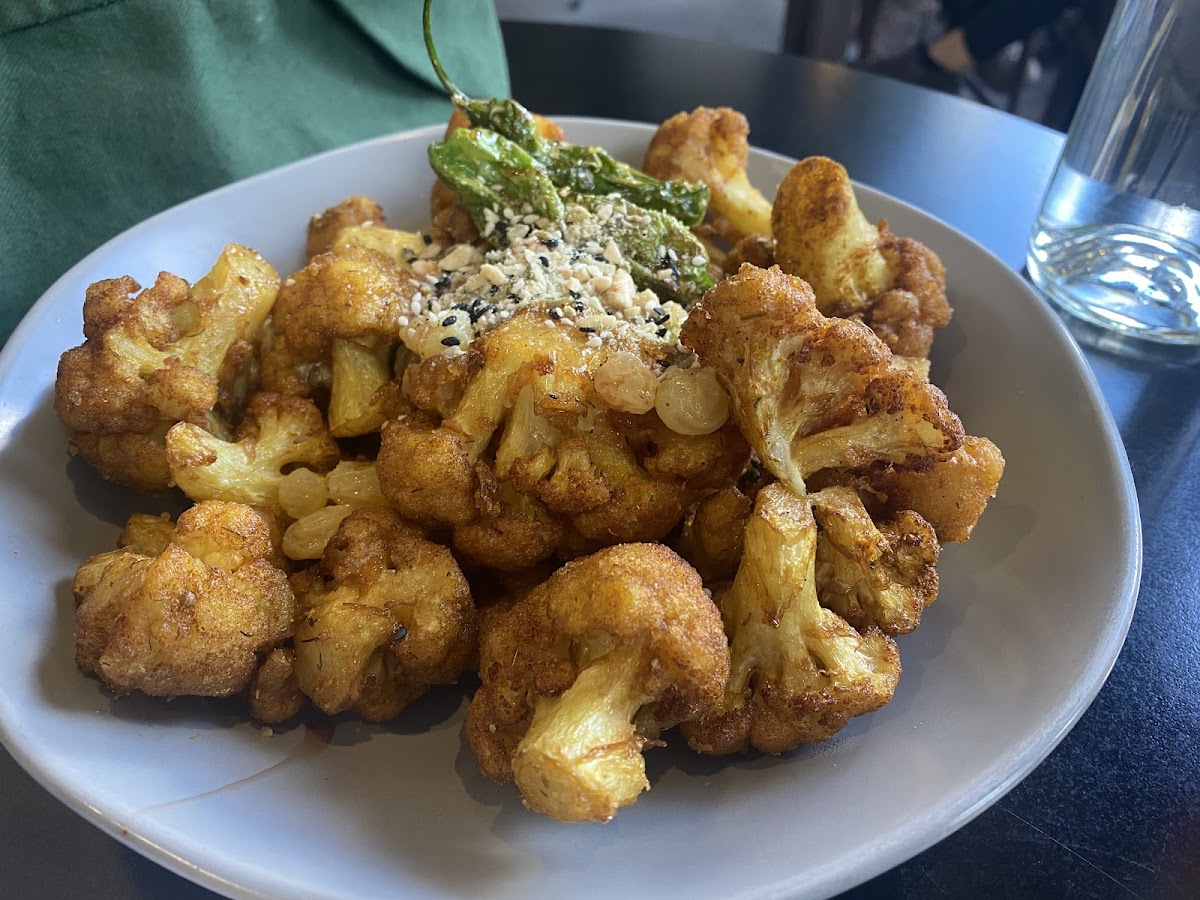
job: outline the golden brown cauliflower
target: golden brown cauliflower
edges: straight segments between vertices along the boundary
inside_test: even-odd
[[[734,577],[743,552],[744,528],[753,510],[753,501],[734,484],[699,501],[686,520],[674,547],[701,574],[706,583],[726,581]]]
[[[345,228],[367,226],[386,226],[386,221],[382,207],[376,200],[360,195],[354,195],[312,217],[307,227],[306,257],[311,258],[330,251],[341,233]]]
[[[657,742],[661,731],[706,712],[720,697],[728,675],[728,651],[717,610],[704,591],[698,574],[668,548],[655,544],[625,544],[569,563],[518,601],[489,608],[483,622],[480,653],[480,686],[469,708],[465,733],[484,773],[501,783],[515,780],[527,806],[563,821],[609,821],[619,808],[634,802],[647,785],[642,749]]]
[[[317,565],[292,577],[297,597],[297,615],[294,635],[295,677],[301,691],[326,715],[353,710],[369,721],[391,720],[432,685],[454,683],[472,662],[476,651],[475,613],[467,583],[448,549],[431,542],[391,510],[377,508],[354,511],[341,523]]]
[[[654,348],[614,337],[598,346],[576,328],[556,325],[542,309],[527,309],[473,343],[464,355],[451,360],[434,356],[408,371],[409,396],[422,411],[389,422],[383,431],[377,466],[384,494],[395,509],[412,522],[453,529],[455,547],[477,562],[505,570],[528,568],[561,549],[568,533],[590,543],[591,549],[623,542],[660,540],[682,519],[688,507],[705,493],[731,482],[743,467],[748,451],[734,424],[712,427],[704,434],[681,434],[666,427],[651,402],[635,406],[606,388],[600,376],[616,354],[641,367],[653,388]]]
[[[924,470],[910,472],[891,468],[869,475],[872,487],[886,496],[884,507],[887,512],[892,513],[907,509],[917,512],[933,526],[940,542],[959,542],[967,540],[990,499],[995,496],[1004,470],[1004,459],[998,447],[986,438],[966,435],[962,447],[949,457]]]
[[[141,490],[163,490],[171,486],[163,440],[168,429],[177,422],[188,422],[219,434],[226,432],[228,420],[236,418],[249,389],[246,372],[261,325],[276,298],[279,282],[276,271],[252,250],[233,244],[227,246],[210,272],[190,287],[185,280],[164,271],[145,291],[129,276],[96,282],[88,288],[83,309],[85,342],[61,356],[55,388],[55,410],[65,426],[71,451],[86,460],[107,479]]]
[[[659,126],[647,149],[643,167],[650,176],[664,180],[679,180],[705,183],[711,190],[710,210],[713,229],[731,244],[736,244],[747,236],[771,234],[772,206],[749,181],[746,174],[749,125],[743,114],[727,107],[711,108],[701,106],[689,113],[681,112],[669,118]]]
[[[733,584],[714,593],[731,645],[731,674],[721,705],[715,712],[683,725],[683,733],[690,747],[705,754],[720,755],[755,749],[775,755],[805,743],[827,740],[852,717],[873,711],[890,701],[900,674],[900,660],[893,641],[875,629],[861,634],[835,613],[819,606],[815,571],[817,530],[808,498],[798,496],[778,481],[759,491],[753,515],[746,528],[744,554]]]
[[[804,479],[826,468],[861,468],[880,462],[909,467],[924,467],[947,458],[962,445],[963,429],[940,390],[906,367],[892,367],[890,350],[868,329],[855,321],[825,317],[816,309],[811,288],[800,279],[783,274],[776,266],[766,271],[745,265],[738,274],[716,285],[691,311],[680,336],[684,345],[696,351],[703,365],[713,368],[732,399],[735,418],[765,468],[799,494],[805,491]]]
[[[233,441],[226,441],[192,424],[178,423],[166,435],[167,456],[173,482],[192,500],[223,500],[280,510],[279,489],[287,468],[303,465],[319,473],[332,469],[339,461],[338,446],[326,429],[320,413],[311,401],[283,394],[260,392],[253,396]]]
[[[254,719],[267,724],[283,723],[300,712],[305,698],[298,685],[295,674],[295,652],[290,646],[272,649],[252,677],[247,693],[250,712]]]
[[[906,509],[877,526],[853,487],[831,487],[808,495],[819,530],[816,551],[816,585],[819,601],[861,632],[874,628],[891,635],[909,633],[918,626],[922,611],[936,599],[939,584],[936,569],[940,548],[933,528],[915,512]]]
[[[951,311],[945,295],[945,272],[939,258],[923,244],[893,235],[883,221],[876,227],[860,211],[849,176],[841,165],[825,157],[810,157],[795,164],[778,187],[772,214],[776,263],[787,273],[803,278],[814,290],[817,306],[824,315],[855,318],[865,322],[898,356],[927,356],[935,331],[950,323]]]
[[[241,504],[207,500],[181,513],[166,545],[155,555],[143,551],[160,544],[161,531],[144,520],[124,533],[131,546],[90,558],[79,568],[72,585],[76,600],[76,661],[82,672],[95,674],[118,694],[137,690],[154,696],[227,696],[242,691],[254,673],[261,655],[289,637],[295,603],[286,576],[269,562],[273,551],[268,524],[251,508]]]
[[[335,253],[319,254],[303,269],[289,277],[282,286],[263,335],[261,355],[262,384],[265,390],[314,399],[322,406],[328,405],[328,426],[335,438],[376,432],[384,420],[380,391],[392,378],[392,354],[399,343],[400,323],[418,286],[410,274],[385,255],[362,245],[349,245]]]

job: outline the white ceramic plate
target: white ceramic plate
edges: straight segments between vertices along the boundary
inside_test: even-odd
[[[148,285],[161,268],[195,280],[230,240],[253,246],[285,273],[300,264],[307,217],[353,192],[377,197],[396,226],[423,226],[431,180],[424,152],[437,127],[363,143],[285,167],[197,198],[129,230],[75,265],[35,306],[0,356],[0,586],[0,735],[10,752],[52,793],[99,827],[170,869],[228,895],[304,898],[444,897],[819,897],[846,889],[910,857],[969,821],[1027,774],[1061,739],[1100,688],[1120,649],[1134,605],[1140,566],[1140,536],[1133,486],[1120,441],[1093,378],[1056,318],[1019,278],[979,246],[931,217],[867,188],[859,189],[863,209],[935,248],[946,263],[955,317],[934,348],[934,372],[969,431],[994,438],[1009,460],[1002,487],[969,543],[944,549],[940,597],[917,632],[899,640],[905,673],[891,705],[854,721],[831,743],[779,757],[712,761],[673,747],[648,754],[652,791],[606,826],[564,826],[523,810],[515,788],[494,786],[478,773],[460,732],[466,699],[461,689],[437,690],[385,728],[340,719],[330,741],[301,726],[265,738],[232,701],[114,699],[73,666],[71,576],[84,557],[110,548],[130,511],[155,508],[156,502],[104,483],[68,455],[50,400],[58,356],[80,341],[81,301],[88,282],[127,273]],[[569,135],[637,162],[651,131],[645,125],[567,119]],[[790,161],[756,150],[749,166],[754,183],[771,192]]]

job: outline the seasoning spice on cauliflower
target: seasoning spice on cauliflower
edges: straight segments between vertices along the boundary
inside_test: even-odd
[[[66,430],[71,452],[89,462],[106,479],[140,490],[164,490],[171,485],[164,447],[165,433],[177,422],[187,422],[221,435],[228,431],[228,422],[238,417],[248,387],[244,366],[251,362],[260,326],[276,298],[280,280],[274,269],[253,251],[232,243],[226,247],[209,273],[190,287],[183,279],[163,271],[153,286],[144,290],[129,276],[97,282],[88,287],[83,310],[85,342],[61,356],[55,387],[55,409]]]
[[[251,508],[242,504],[206,500],[181,514],[165,547],[154,556],[142,551],[154,541],[155,529],[127,529],[135,544],[90,558],[79,569],[72,584],[76,600],[76,661],[82,672],[95,674],[118,694],[136,690],[155,696],[227,696],[243,691],[258,666],[259,656],[287,639],[291,629],[295,601],[285,574],[268,562],[273,554],[269,525]]]
[[[908,467],[924,467],[948,457],[963,444],[963,429],[940,390],[909,369],[892,367],[890,351],[869,329],[857,322],[823,316],[816,307],[812,290],[806,283],[773,267],[765,271],[745,265],[738,274],[720,283],[692,308],[680,336],[684,345],[696,351],[702,363],[714,369],[733,401],[735,419],[765,468],[799,494],[805,492],[805,478],[826,468],[859,468],[882,462]]]
[[[795,164],[779,185],[771,214],[775,245],[774,259],[784,272],[805,279],[813,288],[817,308],[825,315],[856,318],[866,323],[897,355],[927,357],[936,330],[948,325],[952,313],[945,295],[945,271],[937,254],[914,240],[896,237],[885,224],[872,225],[859,208],[850,178],[843,166],[825,157],[810,157]]]
[[[354,195],[343,200],[319,214],[312,215],[307,227],[306,255],[309,259],[330,251],[341,234],[347,228],[365,226],[387,226],[383,210],[379,203],[373,199],[362,195]]]
[[[382,254],[361,246],[350,246],[337,252],[318,255],[283,283],[264,332],[261,359],[262,384],[266,390],[316,399],[322,407],[328,401],[328,425],[334,437],[347,437],[377,431],[384,420],[380,390],[392,379],[391,355],[397,344],[408,302],[418,289],[412,276]]]
[[[967,541],[990,499],[995,496],[1004,470],[1004,458],[994,443],[984,437],[966,436],[962,447],[949,457],[924,470],[911,472],[893,468],[870,474],[870,483],[874,489],[886,496],[884,508],[889,513],[907,509],[917,512],[933,526],[941,543]]]
[[[939,584],[936,569],[940,548],[933,528],[914,511],[905,510],[876,526],[854,488],[831,487],[809,495],[819,530],[816,551],[816,588],[821,604],[839,615],[861,633],[873,627],[891,635],[908,633],[918,627],[923,610],[936,599]]]
[[[167,456],[173,482],[192,500],[220,499],[280,510],[279,489],[287,468],[302,465],[318,472],[329,471],[339,460],[338,446],[326,429],[319,411],[311,401],[283,394],[262,392],[254,395],[233,441],[226,441],[194,425],[181,423],[171,428],[166,437]]]
[[[276,724],[286,721],[299,713],[305,699],[298,685],[295,674],[295,651],[288,646],[272,649],[252,676],[247,693],[250,713],[253,718],[266,724]]]
[[[476,651],[475,613],[467,583],[449,550],[430,541],[391,510],[376,508],[357,510],[346,517],[329,542],[319,564],[293,577],[298,609],[294,634],[296,680],[302,692],[326,715],[353,710],[369,721],[389,721],[433,685],[454,683],[472,662]]]
[[[718,711],[681,726],[690,747],[704,754],[721,755],[754,749],[775,754],[832,737],[850,718],[879,709],[890,700],[900,675],[900,659],[893,641],[875,629],[860,634],[837,614],[819,606],[815,570],[817,530],[808,498],[794,494],[778,481],[760,490],[746,531],[744,555],[732,585],[714,592],[730,642],[733,669]]]
[[[674,547],[701,575],[708,584],[729,580],[734,576],[743,553],[745,525],[753,511],[753,501],[733,484],[699,501],[685,521]]]
[[[470,705],[466,726],[468,739],[484,773],[502,783],[515,780],[527,806],[563,821],[607,821],[648,787],[641,750],[657,742],[662,731],[705,712],[720,698],[728,675],[728,652],[718,613],[695,571],[667,547],[655,544],[624,544],[569,563],[515,603],[491,608],[484,618],[480,652],[480,687]]]
[[[715,423],[706,433],[681,434],[667,428],[654,410],[638,414],[613,409],[595,386],[593,375],[616,353],[636,357],[648,368],[662,348],[615,334],[603,341],[571,324],[560,325],[542,309],[530,307],[484,335],[450,364],[435,356],[408,371],[409,397],[422,409],[384,427],[377,465],[383,493],[404,517],[429,526],[453,528],[455,546],[477,562],[506,570],[529,567],[555,553],[554,535],[566,529],[597,546],[663,539],[698,497],[733,480],[749,453],[734,424]],[[450,368],[461,370],[462,378],[450,377]],[[449,390],[433,390],[430,385],[451,385]]]

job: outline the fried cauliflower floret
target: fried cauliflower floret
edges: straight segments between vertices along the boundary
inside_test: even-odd
[[[285,574],[269,562],[273,552],[269,527],[253,509],[241,504],[210,501],[197,504],[180,515],[167,545],[157,555],[148,555],[135,545],[93,557],[80,566],[72,585],[77,603],[75,636],[77,665],[84,673],[93,673],[119,695],[136,690],[153,696],[227,696],[243,691],[257,668],[260,655],[284,641],[290,633],[295,602]]]
[[[467,713],[466,734],[483,772],[499,782],[515,781],[528,807],[563,821],[606,821],[648,788],[642,751],[666,729],[705,712],[720,698],[728,673],[728,652],[719,616],[697,573],[668,548],[654,544],[625,544],[568,563],[517,602],[492,607],[484,621],[480,653],[480,685]]]
[[[753,234],[739,240],[724,258],[722,264],[725,271],[729,273],[736,273],[744,263],[748,263],[756,267],[766,269],[775,264],[774,251],[774,243],[770,235],[760,234]]]
[[[93,465],[104,478],[140,490],[163,490],[171,485],[163,441],[168,428],[182,420],[222,434],[228,419],[238,416],[248,386],[245,369],[261,325],[276,298],[280,280],[274,269],[252,250],[233,244],[226,247],[211,271],[192,286],[171,273],[161,272],[153,286],[144,290],[129,276],[97,282],[88,287],[83,309],[85,342],[61,356],[55,388],[55,409],[65,427],[71,451]]]
[[[900,674],[900,660],[893,641],[875,629],[862,634],[818,602],[815,571],[817,530],[808,498],[797,496],[779,481],[760,490],[753,515],[746,527],[744,555],[732,585],[715,593],[729,638],[732,658],[731,673],[720,708],[682,727],[689,746],[704,754],[721,755],[754,749],[775,754],[832,737],[853,717],[876,710],[890,701]]]
[[[384,421],[381,391],[392,379],[392,354],[399,341],[400,321],[417,287],[411,276],[382,254],[362,246],[350,246],[339,252],[318,255],[303,269],[289,277],[280,290],[265,331],[261,355],[262,384],[266,390],[319,400],[322,405],[328,397],[328,424],[334,437],[347,437],[377,431]]]
[[[408,232],[390,228],[370,225],[344,227],[338,234],[330,251],[336,255],[344,253],[355,247],[371,250],[385,257],[402,270],[409,268],[418,257],[427,250],[426,240],[420,232]]]
[[[744,528],[753,510],[753,501],[734,485],[729,486],[701,500],[685,521],[675,547],[686,560],[696,568],[708,584],[730,580],[735,574],[743,552]]]
[[[615,338],[596,348],[575,328],[556,325],[539,309],[529,309],[483,336],[452,364],[437,356],[424,361],[407,380],[410,398],[423,410],[386,424],[376,465],[385,497],[404,517],[427,526],[454,529],[455,547],[479,563],[508,570],[530,566],[557,552],[554,541],[575,535],[595,547],[627,542],[662,540],[700,496],[735,479],[749,453],[734,424],[715,425],[705,434],[681,434],[668,428],[653,409],[637,414],[614,408],[612,394],[597,387],[595,378],[614,354],[628,355],[649,371],[657,348]],[[457,369],[463,377],[450,377],[449,369]],[[430,386],[452,385],[446,392]]]
[[[250,711],[253,718],[266,724],[275,724],[283,722],[298,714],[302,707],[305,699],[298,685],[295,674],[295,652],[290,646],[272,649],[255,672],[249,686],[247,694]]]
[[[181,423],[171,428],[166,437],[167,456],[173,480],[191,500],[223,500],[280,510],[279,489],[287,468],[303,465],[317,472],[326,472],[339,462],[339,449],[326,428],[320,413],[311,401],[283,394],[262,392],[254,395],[233,441],[225,441],[194,425]]]
[[[293,577],[298,607],[294,636],[296,681],[300,689],[323,712],[330,715],[352,709],[370,722],[391,720],[433,685],[453,683],[473,661],[476,648],[475,616],[468,585],[449,550],[430,541],[391,510],[377,508],[354,511],[342,522],[316,566]]]
[[[368,225],[387,226],[383,210],[379,203],[372,199],[361,195],[354,195],[327,209],[323,213],[312,216],[307,229],[306,256],[310,259],[331,250],[342,231],[348,227]]]
[[[711,190],[710,210],[713,217],[712,228],[731,244],[736,244],[746,236],[771,233],[772,206],[749,181],[746,174],[749,126],[745,117],[734,109],[698,107],[690,113],[680,112],[668,119],[659,126],[647,149],[643,169],[651,176],[664,180],[679,180],[705,183]]]
[[[839,615],[861,633],[875,627],[889,635],[909,633],[918,626],[923,610],[936,599],[938,588],[936,565],[941,550],[932,527],[916,513],[906,509],[877,527],[854,488],[831,487],[809,495],[819,531],[816,549],[816,590],[821,604]]]
[[[883,222],[878,227],[867,220],[859,208],[851,181],[843,166],[825,157],[810,157],[795,164],[778,187],[772,215],[776,263],[787,273],[803,278],[814,290],[817,306],[824,315],[856,318],[866,323],[899,356],[927,356],[935,331],[950,323],[951,311],[945,295],[945,271],[936,254],[916,241],[894,236]]]
[[[909,472],[892,468],[871,476],[872,487],[886,495],[885,509],[889,512],[912,510],[918,513],[933,526],[941,543],[967,541],[990,499],[995,496],[1004,468],[1004,459],[998,447],[986,438],[966,435],[962,447],[949,457],[924,470]]]
[[[804,479],[826,468],[861,468],[880,461],[906,467],[924,467],[949,457],[962,444],[963,430],[941,391],[910,370],[891,366],[891,352],[870,330],[856,322],[822,316],[816,307],[811,288],[800,279],[783,274],[776,266],[766,271],[745,265],[738,274],[717,285],[691,310],[680,337],[684,345],[697,352],[702,363],[714,370],[730,396],[738,424],[765,468],[799,494],[805,491]]]

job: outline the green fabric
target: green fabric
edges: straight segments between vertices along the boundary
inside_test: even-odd
[[[421,0],[0,0],[0,344],[53,281],[96,246],[150,215],[209,189],[326,149],[447,118],[450,106],[426,59],[421,34]],[[437,0],[433,20],[442,59],[462,88],[475,96],[508,96],[508,79],[500,32],[491,0]]]

